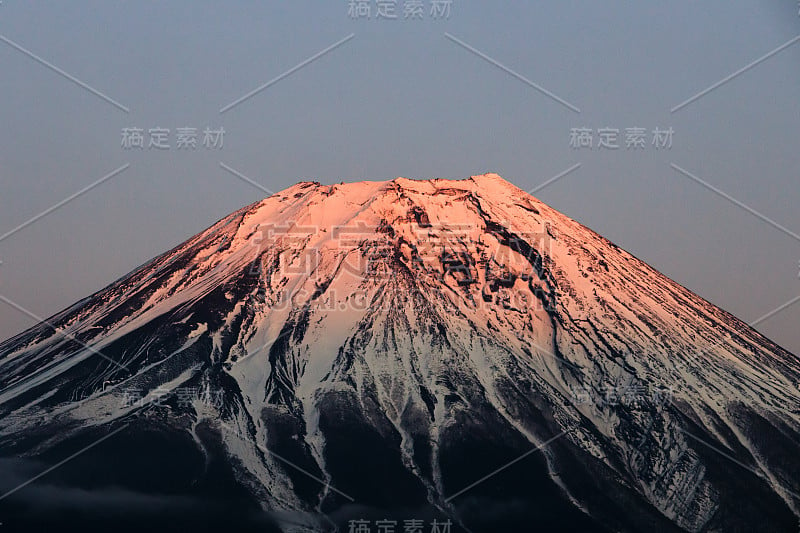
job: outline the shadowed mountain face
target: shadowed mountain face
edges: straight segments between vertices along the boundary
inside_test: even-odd
[[[643,531],[796,531],[800,506],[800,360],[584,226],[559,213],[494,174],[459,180],[368,182],[327,186],[305,181],[239,211],[105,289],[0,346],[0,492],[0,519],[8,528],[57,525],[81,531],[185,527],[267,531],[347,531],[361,520],[376,532],[381,520],[395,520],[398,532],[415,520],[427,531]],[[20,488],[21,484],[54,466],[47,474]]]

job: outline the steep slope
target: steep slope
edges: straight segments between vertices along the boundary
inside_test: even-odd
[[[800,361],[729,314],[698,297],[592,231],[492,174],[461,180],[398,180],[334,185],[303,182],[241,210],[48,321],[0,345],[0,449],[5,456],[61,458],[91,437],[124,428],[102,445],[136,441],[154,433],[165,456],[198,455],[195,466],[170,476],[190,479],[189,487],[224,478],[270,514],[270,520],[285,530],[322,530],[355,518],[449,517],[473,531],[537,524],[555,530],[795,530],[800,502]],[[105,483],[137,486],[123,465]],[[471,488],[472,483],[522,456],[519,460]],[[123,447],[126,457],[151,450],[143,443],[140,450]]]

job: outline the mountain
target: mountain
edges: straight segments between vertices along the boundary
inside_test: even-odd
[[[116,282],[0,346],[0,517],[5,529],[52,525],[83,531],[110,527],[134,531],[184,527],[263,531],[389,531],[392,519],[398,531],[795,531],[800,513],[800,360],[731,315],[679,285],[617,246],[492,173],[461,180],[396,180],[330,185],[304,181],[236,212]]]

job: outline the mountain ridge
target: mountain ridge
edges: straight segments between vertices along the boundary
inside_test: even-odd
[[[201,451],[210,447],[263,509],[325,517],[351,508],[349,498],[397,514],[400,507],[425,508],[469,527],[491,528],[500,523],[526,524],[534,516],[557,525],[556,508],[573,525],[635,531],[649,528],[696,531],[745,526],[759,530],[796,524],[800,468],[791,455],[800,442],[800,360],[730,314],[712,305],[590,229],[560,213],[493,173],[460,180],[394,180],[328,185],[303,181],[235,212],[47,321],[74,338],[48,334],[44,323],[0,344],[0,445],[27,456],[58,449],[88,431],[130,423],[140,433],[155,424],[167,436],[189,435]],[[458,492],[481,476],[472,472],[476,453],[498,467],[527,449],[533,445],[539,455],[520,468],[537,481],[529,486],[505,470],[506,486],[492,478],[461,496]],[[194,398],[184,406],[176,403],[183,387],[221,393],[219,406]],[[727,450],[746,469],[733,474],[724,458],[703,443]],[[138,388],[147,404],[124,405],[125,392]],[[397,488],[388,491],[368,475],[378,471]],[[288,531],[327,528],[323,519],[310,526],[280,525]],[[173,403],[153,406],[157,389]],[[756,516],[758,506],[775,514],[767,520]],[[475,505],[503,510],[482,516]],[[743,502],[742,479],[750,489]]]

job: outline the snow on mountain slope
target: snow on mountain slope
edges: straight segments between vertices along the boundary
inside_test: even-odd
[[[312,525],[285,525],[286,529],[325,529],[329,515],[358,503],[378,509],[430,507],[468,527],[493,527],[485,506],[502,508],[498,513],[574,525],[619,530],[776,530],[796,523],[800,501],[800,361],[729,314],[703,300],[597,234],[493,174],[461,180],[398,180],[331,185],[303,182],[237,212],[62,313],[41,324],[0,345],[0,448],[31,456],[53,449],[90,429],[145,423],[190,435],[204,449],[204,428],[213,428],[238,479],[265,508],[313,516]],[[539,453],[509,472],[455,497],[448,497],[488,472],[546,442]],[[220,393],[220,402],[178,401],[188,390]],[[132,390],[142,394],[143,402],[127,402]],[[507,507],[508,501],[523,502],[526,511]]]

